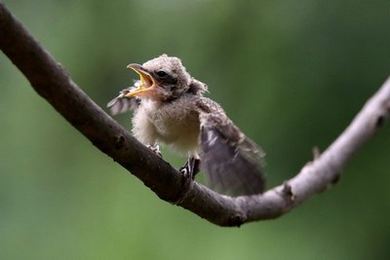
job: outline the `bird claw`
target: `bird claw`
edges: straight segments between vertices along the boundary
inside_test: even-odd
[[[153,152],[157,155],[162,158],[162,153],[161,153],[159,145],[155,144],[153,145],[148,145],[147,147]]]
[[[192,177],[192,173],[191,173],[189,168],[187,164],[186,165],[180,168],[179,171],[182,175],[183,173],[183,176],[189,179],[191,179],[189,178],[193,179]]]
[[[200,163],[199,159],[196,159],[192,157],[190,158],[189,158],[184,166],[179,169],[179,172],[183,174],[186,177],[190,179],[194,180],[196,175],[199,171],[199,163]]]
[[[179,205],[186,199],[187,195],[191,188],[193,181],[194,181],[192,175],[190,171],[189,172],[190,169],[187,162],[184,166],[179,169],[179,171],[183,176],[182,184],[183,186],[181,190],[182,191],[181,194],[178,195],[178,199],[173,201],[172,202],[177,205]]]

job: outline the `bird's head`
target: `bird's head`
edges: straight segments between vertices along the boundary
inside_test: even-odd
[[[140,78],[134,89],[125,95],[127,97],[131,97],[148,98],[161,101],[167,101],[175,99],[186,93],[201,94],[207,90],[207,86],[203,83],[191,77],[182,64],[180,59],[176,57],[170,57],[165,54],[148,61],[141,65],[139,64],[130,64],[126,67],[133,70],[138,74]]]

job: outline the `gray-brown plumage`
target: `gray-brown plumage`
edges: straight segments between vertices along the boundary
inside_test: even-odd
[[[188,160],[185,166],[180,171],[193,177],[198,172],[200,163],[200,168],[206,172],[212,188],[220,192],[231,195],[247,195],[260,193],[264,190],[265,182],[262,166],[263,153],[256,145],[240,131],[226,115],[220,105],[203,95],[207,90],[207,85],[191,77],[177,57],[170,57],[164,54],[141,65],[131,64],[127,67],[134,70],[141,77],[133,86],[120,92],[119,96],[109,102],[108,106],[113,114],[124,112],[128,110],[134,110],[132,122],[133,126],[132,133],[139,141],[158,152],[158,143],[165,143],[180,152],[188,155]]]

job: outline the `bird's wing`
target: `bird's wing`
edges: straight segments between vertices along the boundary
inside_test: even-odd
[[[200,139],[201,145],[201,169],[207,173],[212,188],[222,193],[235,196],[240,195],[248,195],[262,193],[265,187],[265,179],[263,165],[264,152],[251,140],[244,135],[225,114],[221,107],[214,102],[208,99],[204,99],[197,104],[200,111],[200,120],[201,134]]]
[[[130,110],[135,111],[138,107],[140,103],[139,99],[135,97],[131,97],[131,98],[125,96],[127,93],[131,91],[134,87],[129,87],[120,91],[118,96],[111,100],[107,105],[107,106],[110,110],[111,114],[114,115],[122,113],[124,113]]]

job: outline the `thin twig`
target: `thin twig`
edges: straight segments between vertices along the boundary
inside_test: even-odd
[[[233,198],[219,194],[198,183],[193,182],[188,185],[188,180],[167,163],[137,141],[124,128],[118,124],[88,97],[71,79],[64,69],[53,58],[29,33],[19,21],[0,2],[0,48],[27,78],[36,92],[49,102],[59,113],[98,148],[140,179],[162,199],[169,202],[179,202],[178,205],[189,210],[213,223],[223,226],[237,226],[248,222],[275,218],[284,214],[315,194],[325,190],[331,185],[337,181],[347,162],[359,148],[371,138],[389,116],[390,112],[390,78],[368,102],[344,132],[321,154],[317,154],[312,162],[307,163],[297,176],[262,194]]]

